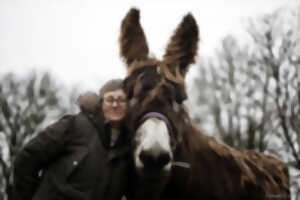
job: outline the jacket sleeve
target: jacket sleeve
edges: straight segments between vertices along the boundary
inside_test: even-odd
[[[40,133],[25,146],[16,157],[14,164],[14,190],[16,194],[16,198],[19,200],[31,200],[37,188],[40,181],[39,174],[41,170],[48,166],[52,162],[62,153],[66,140],[68,133],[68,129],[71,124],[72,120],[72,116],[69,115],[65,116],[55,123],[47,127],[45,130]]]

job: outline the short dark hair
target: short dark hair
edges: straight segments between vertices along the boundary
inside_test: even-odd
[[[99,96],[102,101],[104,94],[104,93],[120,89],[124,88],[123,87],[123,80],[121,79],[111,79],[102,86],[99,91]]]

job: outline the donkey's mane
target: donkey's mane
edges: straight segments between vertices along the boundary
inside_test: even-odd
[[[190,124],[186,128],[184,134],[191,152],[197,154],[196,158],[200,161],[206,160],[206,161],[211,163],[208,165],[214,166],[217,158],[219,164],[221,163],[225,164],[221,168],[227,168],[235,171],[234,173],[240,177],[240,182],[241,186],[246,187],[249,185],[255,185],[261,188],[263,183],[257,182],[257,178],[262,177],[268,179],[269,183],[275,185],[283,187],[288,191],[289,186],[288,183],[288,178],[289,176],[288,169],[284,163],[278,160],[271,156],[262,154],[251,150],[239,150],[231,147],[221,141],[216,139],[213,137],[205,135],[202,131],[197,129]],[[218,177],[210,177],[214,178],[218,179]],[[267,184],[266,187],[270,187]]]

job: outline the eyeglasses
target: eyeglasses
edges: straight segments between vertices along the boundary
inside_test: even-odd
[[[120,98],[106,97],[108,98],[104,98],[104,102],[109,105],[113,105],[114,101],[115,102],[118,104],[124,104],[128,101],[127,100],[126,98]]]

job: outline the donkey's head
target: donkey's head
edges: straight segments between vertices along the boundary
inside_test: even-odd
[[[185,89],[184,80],[190,64],[194,62],[197,51],[198,33],[198,27],[194,18],[190,13],[185,16],[167,45],[166,52],[161,61],[150,57],[145,35],[139,21],[139,11],[136,9],[131,9],[125,18],[122,23],[121,30],[120,43],[121,55],[126,63],[128,74],[124,84],[124,89],[128,96],[129,101],[128,124],[133,134],[134,148],[134,157],[135,167],[141,172],[145,174],[158,175],[168,174],[171,168],[174,150],[181,139],[181,135],[184,124],[188,118],[181,103],[187,98]]]

